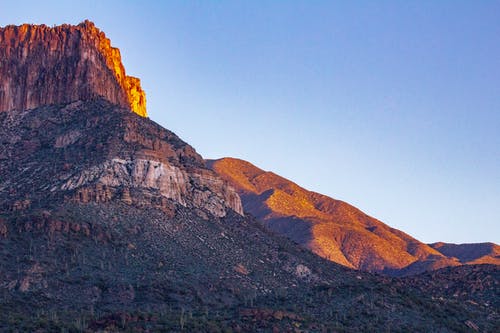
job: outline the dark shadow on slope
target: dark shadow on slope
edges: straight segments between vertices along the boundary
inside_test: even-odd
[[[312,230],[311,232],[312,223],[306,221],[302,219],[298,218],[294,216],[286,217],[275,218],[269,219],[264,221],[265,226],[273,231],[285,236],[297,243],[302,244],[307,244],[313,239]]]

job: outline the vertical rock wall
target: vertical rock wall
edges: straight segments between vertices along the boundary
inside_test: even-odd
[[[0,29],[0,111],[21,110],[31,109],[44,105],[66,103],[78,100],[89,100],[98,97],[103,97],[113,103],[130,109],[141,116],[147,117],[145,94],[140,85],[140,80],[126,75],[121,59],[119,49],[112,47],[109,39],[91,21],[86,21],[76,26],[63,25],[52,28],[44,25],[7,26]]]

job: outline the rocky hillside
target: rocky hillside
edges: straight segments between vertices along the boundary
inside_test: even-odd
[[[450,246],[427,245],[396,229],[390,227],[378,220],[365,214],[358,209],[342,201],[333,199],[317,193],[305,190],[296,184],[271,172],[266,172],[245,161],[231,158],[210,161],[206,164],[232,185],[241,196],[245,211],[253,215],[273,231],[282,234],[327,259],[351,268],[384,273],[391,275],[409,275],[450,266],[458,266],[465,262],[461,259],[469,252],[469,247],[461,246],[462,254],[453,255]],[[482,246],[483,251],[477,250],[485,255],[484,259],[475,258],[469,263],[494,263],[494,257],[487,255],[486,246]]]
[[[39,206],[44,201],[78,203],[120,201],[133,206],[156,207],[167,212],[173,211],[172,202],[195,209],[199,215],[205,217],[209,214],[220,217],[225,216],[228,209],[243,214],[239,195],[212,171],[205,168],[203,159],[188,145],[171,132],[105,100],[95,100],[64,105],[47,106],[21,112],[15,111],[0,112],[0,142],[0,158],[2,165],[0,172],[0,206],[5,211],[17,211]]]
[[[40,25],[7,26],[0,29],[0,111],[33,109],[39,106],[103,97],[113,103],[132,110],[142,116],[146,116],[146,104],[145,93],[141,88],[139,79],[127,76],[121,61],[120,51],[112,46],[109,39],[88,20],[76,26],[66,25],[51,27]]]
[[[305,331],[377,331],[381,329],[454,332],[468,330],[467,321],[491,331],[494,327],[491,311],[465,308],[455,299],[439,304],[429,295],[405,281],[399,282],[352,270],[325,260],[268,231],[258,222],[243,215],[239,197],[227,183],[205,167],[203,159],[188,145],[172,133],[151,121],[103,100],[94,100],[47,106],[27,111],[0,113],[0,135],[2,163],[0,169],[0,296],[0,331],[126,331],[280,331],[300,330]]]
[[[302,331],[306,332],[329,331],[353,332],[366,331],[381,331],[388,328],[392,331],[467,332],[471,324],[486,332],[494,332],[498,323],[498,306],[483,302],[484,297],[498,295],[498,269],[483,273],[483,278],[494,283],[483,283],[483,293],[468,294],[468,289],[458,290],[469,302],[463,304],[463,298],[448,297],[436,284],[429,286],[427,278],[416,280],[394,280],[355,271],[325,260],[267,231],[257,222],[230,211],[222,219],[215,216],[204,219],[194,210],[173,202],[174,214],[168,214],[159,208],[134,206],[117,200],[106,202],[69,202],[53,206],[49,202],[39,208],[0,214],[0,309],[0,331],[26,331],[49,332],[60,331],[83,332],[110,331],[154,332],[171,331],[204,332],[234,331],[239,332]]]

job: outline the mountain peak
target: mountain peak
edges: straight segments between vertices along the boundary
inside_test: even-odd
[[[111,46],[110,40],[89,19],[75,26],[66,24],[54,26],[24,24],[20,26],[9,25],[0,29],[0,111],[23,110],[51,104],[67,103],[79,100],[92,100],[98,97],[104,98],[115,104],[129,109],[143,117],[147,117],[145,93],[142,89],[138,78],[127,76],[121,58],[119,49]]]

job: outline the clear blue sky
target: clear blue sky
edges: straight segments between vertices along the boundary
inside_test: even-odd
[[[424,241],[470,242],[493,241],[500,244],[500,1],[155,1],[0,1],[0,25],[28,23],[76,24],[87,18],[95,22],[119,48],[128,74],[140,77],[147,95],[150,118],[175,132],[206,158],[239,157],[286,177],[307,188],[349,202],[371,215]]]

